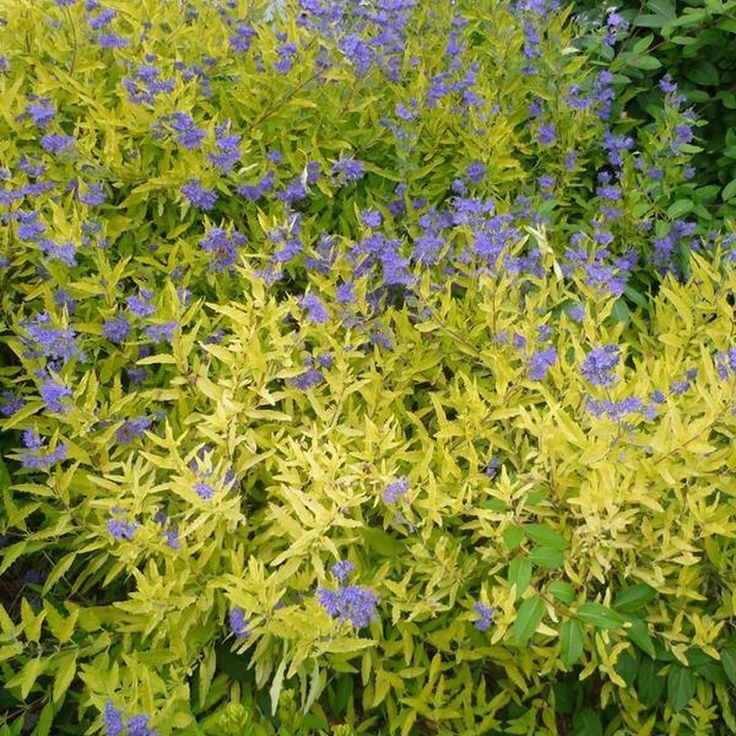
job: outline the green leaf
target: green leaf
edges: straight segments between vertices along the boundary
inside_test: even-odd
[[[726,201],[736,197],[736,179],[733,179],[726,185],[724,187],[721,195],[723,200]]]
[[[536,547],[529,552],[529,558],[534,564],[547,569],[557,569],[562,567],[564,563],[564,555],[560,550],[547,547]]]
[[[598,603],[585,602],[579,608],[577,614],[580,620],[601,629],[618,628],[624,623],[623,617],[606,606]]]
[[[667,679],[667,689],[668,697],[675,712],[680,712],[690,701],[695,693],[695,680],[690,670],[682,665],[674,664],[670,668]]]
[[[722,665],[727,677],[734,686],[736,686],[736,649],[725,649],[720,652]]]
[[[627,650],[621,653],[614,667],[615,671],[621,676],[629,687],[632,687],[636,678],[639,668],[639,662],[636,653]]]
[[[547,587],[547,592],[556,599],[565,603],[570,603],[574,600],[575,592],[572,585],[564,581],[557,580],[550,583]]]
[[[636,54],[640,54],[647,50],[651,44],[654,38],[654,34],[648,34],[648,35],[640,39],[636,42],[632,48],[632,52]]]
[[[646,624],[642,621],[636,619],[627,630],[627,634],[630,640],[645,653],[651,657],[655,657],[655,650],[654,645],[650,636]]]
[[[522,527],[512,525],[505,528],[503,532],[503,539],[508,549],[513,549],[519,546],[524,541],[524,531]]]
[[[269,692],[271,703],[271,714],[275,716],[277,712],[280,695],[283,686],[284,676],[287,664],[286,655],[282,660],[274,676]]]
[[[302,709],[302,713],[308,713],[320,693],[321,687],[321,678],[319,666],[319,662],[315,659],[314,667],[311,678],[309,692]]]
[[[0,492],[7,488],[9,488],[12,482],[10,474],[6,466],[0,457]]]
[[[637,611],[643,607],[654,598],[657,594],[656,590],[647,584],[638,584],[624,588],[613,601],[612,607],[618,611],[624,613],[629,613]]]
[[[582,653],[584,646],[583,629],[579,622],[574,620],[566,620],[561,624],[559,632],[561,647],[561,658],[564,664],[569,667],[576,663]]]
[[[545,612],[545,604],[542,598],[538,596],[534,596],[524,600],[519,608],[513,631],[514,640],[517,644],[521,644],[527,641],[533,634],[541,622]]]
[[[658,15],[666,19],[670,19],[676,17],[675,0],[647,0],[646,5],[649,10]]]
[[[624,298],[619,298],[615,303],[612,310],[611,315],[614,321],[618,323],[624,322],[622,323],[628,322],[631,316],[631,313],[627,304]]]
[[[603,727],[599,716],[596,712],[589,708],[584,709],[576,712],[573,717],[573,736],[603,736]]]
[[[55,675],[53,687],[53,702],[58,704],[63,698],[74,678],[76,671],[77,658],[75,652],[64,657]]]
[[[720,81],[720,76],[716,67],[712,63],[702,60],[697,61],[693,60],[693,63],[684,65],[683,69],[686,77],[691,81],[699,85],[708,86],[717,86]]]
[[[633,26],[657,29],[662,29],[667,21],[660,15],[648,13],[637,16],[632,22]]]
[[[694,204],[691,200],[681,199],[674,202],[667,210],[667,217],[672,220],[677,219],[692,211]]]
[[[664,690],[666,683],[665,678],[657,675],[657,664],[653,659],[645,658],[640,666],[637,681],[637,692],[641,703],[647,707],[653,707],[659,700]]]
[[[629,65],[642,70],[654,70],[659,69],[662,65],[658,59],[650,55],[634,55],[629,60]]]
[[[516,556],[512,560],[509,565],[508,579],[510,584],[516,586],[516,599],[520,599],[528,587],[532,574],[532,565],[530,561],[524,557],[520,556]]]
[[[543,546],[549,547],[553,549],[562,550],[568,549],[570,545],[566,539],[546,526],[539,524],[528,524],[523,526],[523,530],[526,536],[536,543]]]

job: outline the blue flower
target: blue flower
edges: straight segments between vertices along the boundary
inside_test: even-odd
[[[557,352],[554,347],[550,347],[544,350],[536,352],[531,356],[529,363],[529,376],[531,380],[542,381],[545,379],[548,369],[553,366],[557,358]]]
[[[490,627],[495,609],[488,606],[480,602],[476,602],[474,605],[474,609],[479,617],[474,623],[474,625],[479,631],[484,632]]]
[[[35,124],[44,129],[52,120],[56,113],[52,100],[48,98],[37,98],[35,102],[29,103],[26,109],[27,114]]]
[[[122,712],[116,708],[110,699],[106,703],[104,713],[105,732],[106,736],[120,736],[123,732]]]
[[[103,322],[103,336],[114,343],[121,344],[129,337],[131,329],[131,325],[123,314],[119,315]]]
[[[237,638],[244,639],[250,638],[251,634],[248,630],[248,623],[244,612],[241,608],[237,607],[231,610],[229,614],[229,624],[232,631]]]
[[[238,248],[242,246],[247,242],[247,237],[235,230],[229,235],[224,229],[215,227],[210,229],[204,238],[199,241],[199,245],[206,251],[211,254],[210,264],[213,270],[217,272],[232,268],[238,258]]]
[[[314,387],[324,381],[324,376],[319,370],[313,367],[311,367],[302,373],[292,378],[288,379],[293,386],[303,391]]]
[[[214,496],[215,490],[212,486],[208,484],[203,481],[197,481],[193,487],[195,491],[202,499],[206,500],[210,500]]]
[[[316,323],[324,323],[329,321],[329,315],[322,301],[318,296],[310,292],[300,299],[300,305],[307,313],[309,320]]]
[[[205,189],[200,186],[200,179],[191,179],[182,187],[181,191],[189,200],[193,205],[203,210],[209,210],[213,209],[217,200],[217,192],[213,190],[209,190]]]
[[[73,137],[55,133],[42,136],[41,140],[41,144],[44,149],[51,153],[58,154],[63,152],[74,145],[75,141]]]
[[[128,307],[132,313],[139,317],[145,318],[154,314],[157,309],[151,304],[151,300],[154,295],[153,290],[141,289],[138,295],[131,295],[126,301]]]
[[[200,146],[205,136],[205,131],[197,126],[192,118],[189,114],[181,112],[174,112],[169,117],[164,119],[170,122],[171,127],[175,133],[177,141],[188,150],[194,150]]]
[[[375,593],[366,588],[359,586],[344,586],[335,591],[322,588],[318,589],[317,593],[320,603],[333,618],[339,617],[341,621],[350,621],[354,628],[359,629],[368,626],[376,614],[378,599]]]
[[[405,495],[409,488],[409,478],[404,476],[398,478],[386,486],[382,494],[382,500],[386,503],[394,503],[400,500]]]
[[[166,342],[171,343],[174,331],[179,325],[175,320],[161,324],[151,325],[145,329],[145,333],[154,343],[159,344]]]
[[[139,526],[138,522],[129,522],[116,518],[112,518],[107,521],[107,527],[109,532],[115,539],[132,541]]]
[[[100,33],[97,38],[98,45],[102,48],[112,49],[117,48],[123,48],[130,45],[130,41],[113,32],[108,32],[106,33]]]
[[[128,736],[156,736],[156,731],[148,726],[150,718],[149,714],[140,714],[132,717],[127,721]]]
[[[347,157],[339,160],[333,164],[332,171],[338,182],[343,184],[360,180],[365,174],[364,164],[360,161]]]
[[[41,397],[46,405],[47,409],[52,412],[65,413],[70,409],[65,400],[71,397],[72,393],[71,389],[61,384],[57,383],[50,378],[41,385],[40,390]]]
[[[149,429],[153,423],[152,420],[146,417],[139,417],[134,419],[125,421],[115,432],[116,441],[120,444],[131,444],[136,438],[140,438],[145,435],[145,431]]]
[[[103,185],[98,182],[90,185],[87,191],[79,194],[78,197],[81,202],[90,206],[98,206],[104,204],[106,201],[106,196]]]
[[[478,161],[473,161],[468,166],[466,170],[466,175],[469,181],[475,184],[481,183],[486,174],[486,169],[482,162]]]
[[[612,373],[618,364],[620,351],[619,346],[612,344],[609,344],[597,347],[590,351],[583,362],[580,369],[582,374],[591,384],[601,386],[610,386],[616,381],[616,377]]]
[[[348,560],[341,560],[334,564],[331,569],[332,574],[341,582],[345,582],[354,569],[354,564]]]

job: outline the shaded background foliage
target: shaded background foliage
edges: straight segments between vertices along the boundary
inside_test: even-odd
[[[694,201],[705,206],[697,215],[706,225],[717,226],[722,218],[733,218],[733,209],[736,204],[736,3],[730,0],[629,0],[610,4],[579,0],[574,7],[581,18],[592,26],[604,24],[609,8],[613,7],[631,26],[618,40],[618,54],[622,67],[617,83],[621,101],[634,121],[646,120],[656,113],[658,106],[657,82],[665,72],[671,75],[698,115],[697,145],[701,150],[693,156],[698,170],[697,187],[692,194]],[[611,51],[601,51],[601,58],[610,61]]]

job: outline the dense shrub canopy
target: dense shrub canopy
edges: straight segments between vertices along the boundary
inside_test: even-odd
[[[632,126],[613,74],[596,55],[625,32],[615,15],[593,32],[552,0],[438,3],[415,0],[303,0],[299,3],[48,0],[5,3],[0,64],[0,211],[2,487],[0,649],[4,734],[80,734],[588,734],[725,733],[736,725],[730,702],[736,671],[733,631],[736,362],[733,235],[711,229],[691,191],[695,117],[670,76],[659,78],[648,123]]]

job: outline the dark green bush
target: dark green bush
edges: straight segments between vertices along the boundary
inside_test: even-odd
[[[611,46],[594,41],[588,48],[596,46],[599,58],[617,72],[616,84],[620,103],[624,106],[634,126],[655,116],[661,104],[662,95],[657,83],[668,73],[692,106],[699,119],[695,142],[694,163],[698,171],[697,181],[683,191],[699,206],[697,215],[705,227],[715,226],[725,218],[733,218],[736,205],[736,0],[625,0],[609,5],[592,0],[577,0],[575,9],[591,27],[605,26],[613,5],[630,26],[616,35],[616,60]]]

